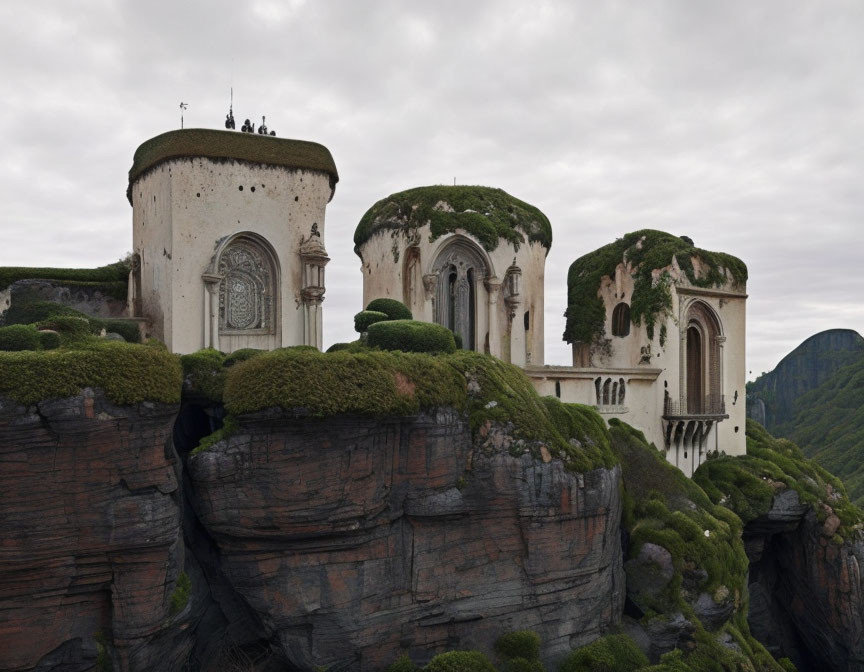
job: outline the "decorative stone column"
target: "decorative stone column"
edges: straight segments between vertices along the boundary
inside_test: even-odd
[[[436,314],[436,299],[439,276],[434,273],[430,273],[423,276],[423,281],[425,297],[424,308],[425,312],[424,319],[428,322],[434,322]]]
[[[316,223],[312,226],[309,237],[301,240],[300,251],[302,272],[301,299],[304,306],[304,344],[313,346],[321,350],[323,345],[323,315],[321,305],[323,301],[325,290],[325,267],[330,260],[323,243]]]
[[[204,339],[205,347],[209,347],[219,351],[219,304],[220,284],[223,278],[220,274],[205,273],[201,276],[205,283],[209,309],[205,312],[204,327]]]
[[[488,299],[488,320],[489,342],[489,353],[496,357],[501,358],[501,346],[498,319],[498,312],[497,305],[503,282],[496,277],[488,277],[485,281]]]
[[[525,367],[525,339],[524,330],[520,329],[518,323],[513,323],[521,305],[521,281],[522,271],[516,264],[516,257],[505,275],[504,288],[505,303],[508,310],[508,314],[510,341],[510,363]]]

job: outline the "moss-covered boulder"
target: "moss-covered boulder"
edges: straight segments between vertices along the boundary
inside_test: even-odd
[[[517,248],[527,242],[538,242],[548,249],[552,241],[552,229],[548,218],[537,208],[514,197],[499,189],[479,186],[452,186],[440,185],[412,189],[394,194],[376,203],[364,214],[355,231],[354,240],[356,250],[377,233],[383,231],[411,232],[429,224],[432,240],[460,229],[472,235],[489,251],[496,249],[502,239]]]

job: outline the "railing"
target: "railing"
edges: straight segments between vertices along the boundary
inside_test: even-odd
[[[706,416],[717,416],[726,415],[724,395],[707,395],[701,398],[685,400],[683,403],[667,397],[664,403],[664,417],[683,417]]]

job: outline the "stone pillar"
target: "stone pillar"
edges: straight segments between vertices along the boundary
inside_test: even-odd
[[[488,318],[489,346],[490,354],[501,359],[501,347],[500,334],[498,322],[498,314],[497,303],[502,283],[497,277],[490,277],[485,280],[485,285],[488,297]]]
[[[433,273],[423,275],[424,297],[425,295],[423,321],[432,322],[436,322],[436,299],[439,276]]]
[[[302,281],[301,298],[304,305],[304,344],[313,346],[320,350],[323,345],[323,338],[322,331],[323,319],[321,305],[323,301],[325,290],[325,267],[329,260],[318,230],[317,224],[313,224],[309,237],[301,240],[300,253],[302,268]]]
[[[205,314],[205,323],[204,327],[205,341],[205,347],[210,347],[219,351],[219,290],[222,276],[211,274],[204,274],[202,277],[205,283],[209,299],[209,309]]]

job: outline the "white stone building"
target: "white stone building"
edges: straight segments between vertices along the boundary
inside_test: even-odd
[[[712,450],[734,455],[746,453],[745,364],[746,266],[733,256],[697,250],[689,240],[652,230],[635,232],[576,261],[570,270],[567,340],[573,344],[573,367],[528,367],[526,371],[541,394],[555,395],[563,401],[594,405],[607,419],[615,417],[643,431],[647,438],[689,477]],[[602,259],[607,268],[597,272],[597,262]],[[596,287],[596,295],[585,289],[585,284]],[[601,316],[599,321],[593,321],[585,315]]]
[[[198,129],[167,132],[143,143],[135,153],[127,194],[133,209],[133,269],[130,284],[130,305],[133,316],[146,318],[150,335],[163,340],[171,351],[186,354],[208,346],[228,353],[243,347],[266,349],[305,344],[322,348],[322,303],[325,289],[324,268],[329,260],[324,246],[325,210],[334,193],[338,174],[330,152],[320,144],[247,133]]]
[[[440,323],[461,336],[463,348],[488,353],[518,365],[544,363],[544,268],[552,236],[549,221],[539,210],[495,188],[459,186],[431,186],[397,193],[375,204],[363,217],[355,234],[355,250],[362,262],[364,306],[376,298],[394,298],[406,304],[417,320]]]

